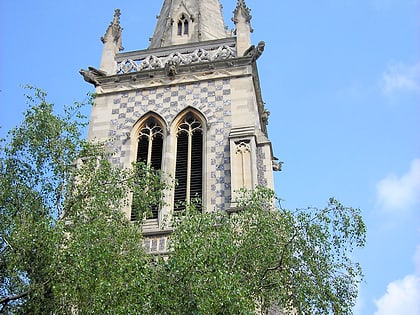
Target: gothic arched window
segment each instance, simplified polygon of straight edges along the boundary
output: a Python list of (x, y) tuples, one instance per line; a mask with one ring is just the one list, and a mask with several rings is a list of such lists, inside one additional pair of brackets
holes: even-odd
[[(163, 143), (163, 130), (162, 126), (155, 117), (151, 116), (142, 124), (139, 130), (138, 137), (137, 152), (136, 161), (141, 162), (145, 164), (149, 167), (157, 171), (161, 169), (162, 165)], [(157, 219), (158, 215), (159, 205), (152, 205), (150, 211), (151, 209), (151, 215), (148, 216), (149, 219)], [(136, 221), (137, 217), (135, 209), (132, 209), (131, 219)]]
[(183, 13), (178, 21), (178, 25), (177, 23), (178, 29), (178, 36), (187, 35), (188, 35), (189, 31), (189, 23), (185, 15)]
[(161, 170), (163, 147), (163, 131), (162, 127), (159, 123), (154, 117), (149, 117), (145, 122), (140, 129), (138, 138), (137, 157), (137, 162), (142, 162), (148, 166), (156, 170)]
[(189, 203), (192, 199), (197, 198), (202, 199), (203, 161), (203, 130), (201, 122), (191, 112), (186, 114), (184, 118), (180, 122), (177, 129), (177, 137), (175, 179), (177, 183), (175, 187), (174, 202), (174, 209), (175, 211), (183, 209), (182, 205), (183, 201)]

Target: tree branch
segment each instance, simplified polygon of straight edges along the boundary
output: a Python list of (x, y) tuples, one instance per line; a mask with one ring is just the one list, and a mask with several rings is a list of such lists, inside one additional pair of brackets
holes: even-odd
[[(30, 286), (29, 289), (21, 293), (14, 295), (4, 297), (0, 298), (0, 305), (5, 305), (11, 301), (14, 301), (27, 296), (30, 294), (33, 289)], [(47, 285), (50, 281), (51, 280), (47, 280), (40, 285), (44, 286)]]
[(262, 284), (266, 277), (269, 272), (274, 271), (280, 269), (282, 269), (284, 255), (287, 248), (287, 247), (291, 245), (297, 235), (297, 230), (295, 230), (294, 233), (287, 243), (286, 243), (284, 247), (278, 263), (273, 267), (268, 267), (264, 272), (261, 278), (260, 279), (260, 287), (262, 287)]
[(26, 290), (28, 291), (22, 292), (22, 293), (10, 296), (5, 296), (7, 297), (0, 298), (0, 304), (4, 305), (10, 302), (10, 301), (14, 301), (22, 298), (28, 296), (31, 290)]
[(1, 237), (5, 242), (7, 245), (8, 246), (12, 249), (13, 252), (14, 249), (4, 236), (1, 236)]

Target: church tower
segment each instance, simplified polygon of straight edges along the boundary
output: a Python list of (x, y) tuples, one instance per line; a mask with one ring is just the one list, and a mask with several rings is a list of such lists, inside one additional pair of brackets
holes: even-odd
[[(92, 109), (88, 138), (92, 140), (107, 141), (112, 152), (112, 163), (122, 167), (130, 167), (133, 161), (142, 161), (176, 180), (177, 185), (165, 195), (166, 206), (159, 209), (152, 209), (152, 215), (145, 219), (144, 230), (148, 251), (157, 253), (165, 250), (167, 232), (162, 227), (164, 218), (179, 210), (178, 204), (199, 197), (202, 201), (203, 211), (223, 210), (230, 211), (235, 209), (235, 192), (242, 188), (252, 188), (258, 185), (274, 188), (273, 169), (278, 171), (281, 165), (275, 161), (267, 132), (268, 112), (262, 99), (256, 61), (264, 51), (264, 41), (255, 46), (251, 44), (250, 35), (252, 31), (250, 10), (243, 0), (238, 0), (232, 15), (236, 30), (228, 32), (223, 18), (220, 0), (164, 0), (149, 47), (142, 50), (122, 52), (122, 28), (120, 24), (120, 11), (116, 10), (113, 20), (101, 39), (104, 45), (100, 69), (80, 70), (85, 79), (96, 86), (95, 104)], [(125, 211), (128, 217), (135, 219), (129, 206)]]

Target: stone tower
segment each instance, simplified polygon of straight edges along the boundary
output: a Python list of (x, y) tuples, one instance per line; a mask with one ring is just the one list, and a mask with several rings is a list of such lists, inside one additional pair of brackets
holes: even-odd
[[(251, 46), (250, 35), (252, 31), (250, 10), (243, 0), (238, 0), (233, 13), (234, 31), (228, 32), (223, 19), (220, 0), (164, 0), (149, 47), (139, 51), (122, 52), (122, 28), (120, 24), (120, 11), (116, 10), (113, 20), (101, 39), (104, 44), (100, 69), (80, 70), (86, 81), (95, 85), (97, 94), (91, 116), (88, 138), (108, 142), (113, 153), (111, 162), (122, 167), (129, 167), (134, 160), (142, 161), (176, 179), (178, 184), (165, 196), (167, 206), (152, 210), (152, 215), (145, 220), (146, 247), (152, 252), (164, 251), (167, 231), (161, 229), (163, 218), (178, 210), (178, 203), (196, 197), (202, 198), (203, 211), (224, 210), (234, 210), (235, 192), (243, 187), (250, 188), (261, 185), (273, 188), (273, 169), (278, 170), (280, 165), (275, 161), (266, 128), (269, 114), (262, 99), (256, 61), (264, 51), (264, 42)], [(125, 212), (134, 219), (129, 206)]]

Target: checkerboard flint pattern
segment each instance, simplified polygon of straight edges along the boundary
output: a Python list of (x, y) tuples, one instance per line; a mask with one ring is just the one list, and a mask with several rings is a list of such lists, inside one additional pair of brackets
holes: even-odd
[(267, 170), (264, 164), (264, 159), (265, 161), (266, 157), (261, 147), (259, 146), (257, 146), (257, 166), (258, 174), (257, 172), (258, 181), (258, 185), (265, 186), (268, 184), (265, 175), (267, 172)]
[[(208, 180), (209, 187), (213, 192), (210, 204), (216, 208), (224, 210), (230, 203), (230, 158), (228, 137), (231, 127), (231, 88), (229, 79), (213, 80), (163, 87), (158, 87), (121, 93), (114, 98), (108, 136), (113, 139), (124, 139), (124, 135), (131, 130), (134, 124), (145, 114), (151, 111), (160, 115), (166, 122), (169, 127), (178, 113), (190, 106), (200, 111), (206, 118), (209, 125), (206, 142), (207, 156), (211, 169), (206, 172), (211, 176)], [(113, 161), (114, 165), (121, 165), (129, 150), (126, 143), (122, 140), (114, 140), (110, 144), (114, 152)]]

